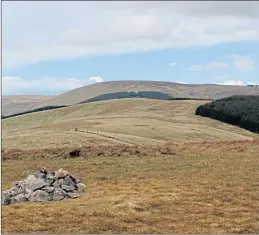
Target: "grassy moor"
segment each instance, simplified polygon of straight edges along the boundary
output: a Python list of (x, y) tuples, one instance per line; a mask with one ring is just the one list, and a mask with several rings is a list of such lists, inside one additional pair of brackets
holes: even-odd
[[(156, 100), (135, 98), (94, 102), (57, 109), (31, 113), (2, 120), (3, 130), (2, 170), (2, 190), (8, 189), (14, 181), (23, 179), (40, 165), (52, 169), (57, 169), (61, 167), (80, 176), (87, 187), (87, 192), (79, 198), (55, 202), (47, 202), (35, 203), (23, 202), (2, 207), (2, 232), (7, 233), (255, 233), (259, 232), (258, 197), (259, 193), (258, 172), (259, 136), (249, 131), (208, 118), (195, 115), (195, 111), (198, 106), (209, 102), (198, 100)], [(80, 151), (80, 157), (71, 158), (70, 152), (74, 150)], [(18, 222), (24, 226), (17, 226)]]

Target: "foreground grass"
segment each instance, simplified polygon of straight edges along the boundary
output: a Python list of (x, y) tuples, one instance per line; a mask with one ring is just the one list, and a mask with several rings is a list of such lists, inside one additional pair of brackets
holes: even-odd
[(242, 141), (244, 142), (191, 143), (166, 147), (166, 151), (151, 151), (150, 148), (130, 152), (126, 154), (100, 154), (94, 151), (80, 158), (75, 159), (53, 158), (35, 158), (31, 152), (19, 159), (8, 158), (2, 162), (2, 189), (10, 188), (12, 181), (20, 180), (36, 170), (39, 165), (48, 167), (52, 169), (63, 168), (82, 178), (87, 187), (87, 194), (78, 199), (57, 202), (35, 203), (21, 203), (2, 207), (2, 233), (9, 233), (163, 233), (259, 233), (259, 225), (258, 204), (259, 198), (258, 169), (259, 141)]

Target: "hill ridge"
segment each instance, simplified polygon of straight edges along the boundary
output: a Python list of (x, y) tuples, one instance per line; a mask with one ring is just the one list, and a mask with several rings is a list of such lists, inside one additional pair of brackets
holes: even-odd
[[(137, 92), (139, 91), (160, 92), (172, 97), (177, 98), (209, 99), (210, 100), (224, 98), (229, 96), (238, 95), (259, 95), (259, 90), (257, 87), (233, 86), (210, 84), (183, 84), (172, 82), (165, 81), (137, 80), (121, 80), (119, 81), (106, 81), (101, 83), (97, 83), (85, 86), (71, 90), (61, 94), (39, 102), (32, 106), (30, 109), (43, 108), (41, 107), (51, 106), (70, 105), (79, 103), (86, 100), (91, 99), (98, 96), (110, 93), (123, 92)], [(19, 110), (19, 112), (26, 111), (28, 110)], [(13, 114), (12, 112), (7, 114)]]

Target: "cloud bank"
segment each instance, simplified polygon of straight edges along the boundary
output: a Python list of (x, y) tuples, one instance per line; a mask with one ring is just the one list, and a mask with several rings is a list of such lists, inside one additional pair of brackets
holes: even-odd
[(26, 80), (20, 77), (17, 77), (6, 76), (2, 77), (2, 90), (4, 95), (8, 95), (29, 94), (44, 94), (49, 93), (53, 94), (60, 93), (78, 88), (89, 84), (89, 81), (100, 82), (104, 81), (103, 80), (103, 79), (99, 77), (90, 77), (89, 79), (67, 78), (43, 78), (30, 80)]
[[(242, 1), (236, 2), (179, 2), (175, 1), (161, 2), (74, 2), (56, 2), (52, 1), (40, 2), (6, 2), (2, 4), (3, 61), (3, 68), (10, 69), (43, 61), (62, 59), (71, 59), (83, 56), (113, 54), (171, 48), (182, 48), (206, 46), (226, 42), (259, 40), (259, 2)], [(236, 58), (236, 65), (240, 67), (240, 58)], [(247, 64), (243, 69), (252, 69)]]

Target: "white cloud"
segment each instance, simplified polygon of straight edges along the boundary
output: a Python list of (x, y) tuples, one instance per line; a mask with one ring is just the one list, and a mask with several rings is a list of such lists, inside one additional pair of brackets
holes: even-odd
[(169, 65), (169, 66), (174, 67), (178, 64), (174, 62), (170, 62)]
[(228, 63), (220, 62), (212, 62), (210, 63), (209, 63), (205, 65), (191, 65), (190, 70), (196, 70), (194, 71), (205, 70), (222, 70), (230, 68), (230, 65)]
[(239, 80), (227, 80), (222, 83), (219, 84), (224, 85), (230, 85), (243, 86), (252, 85), (256, 85), (256, 83), (254, 82), (246, 82)]
[(189, 84), (187, 82), (183, 81), (177, 81), (179, 80), (175, 81), (175, 83), (184, 84)]
[(17, 77), (5, 76), (3, 77), (2, 78), (2, 88), (3, 94), (9, 95), (14, 94), (37, 94), (49, 92), (49, 93), (64, 92), (73, 89), (78, 88), (86, 84), (87, 83), (76, 78), (45, 78), (29, 80), (26, 80), (20, 77)]
[(243, 86), (246, 84), (242, 81), (238, 80), (228, 80), (224, 82), (223, 81), (222, 85), (232, 85)]
[(96, 83), (100, 83), (104, 81), (101, 77), (90, 77), (89, 80), (92, 80), (96, 82)]
[(81, 56), (128, 53), (132, 52), (171, 48), (182, 48), (213, 45), (217, 43), (250, 40), (259, 40), (259, 2), (176, 2), (102, 2), (56, 2), (52, 1), (40, 2), (7, 2), (3, 3), (2, 27), (3, 37), (3, 67), (9, 69), (46, 60), (71, 59)]
[(232, 58), (236, 68), (241, 71), (253, 71), (254, 67), (254, 61), (250, 58), (247, 56), (236, 55), (233, 55), (229, 57)]

